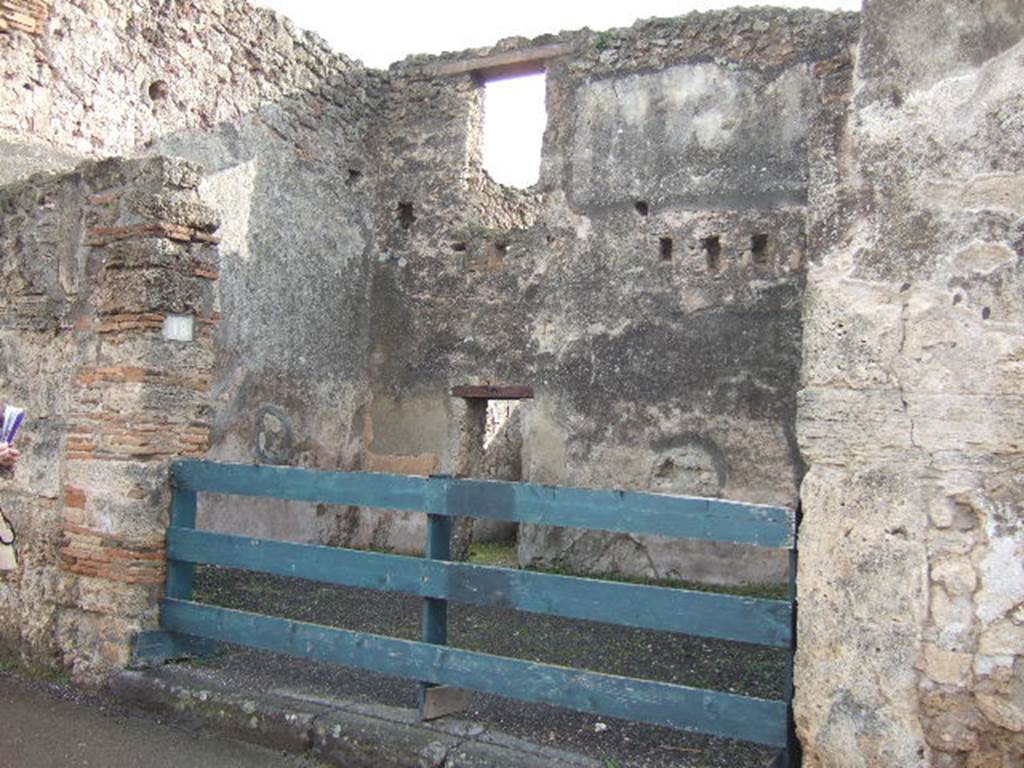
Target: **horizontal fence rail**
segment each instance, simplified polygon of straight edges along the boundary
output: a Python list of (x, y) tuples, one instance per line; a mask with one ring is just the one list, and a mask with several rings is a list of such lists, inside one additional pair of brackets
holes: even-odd
[(167, 600), (162, 610), (166, 629), (320, 661), (333, 662), (390, 675), (467, 688), (513, 698), (564, 706), (592, 713), (777, 746), (785, 745), (785, 703), (658, 682), (621, 677), (490, 655), (426, 643), (391, 638), (177, 600)]
[[(790, 686), (785, 700), (768, 700), (489, 655), (447, 647), (447, 602), (452, 601), (793, 649), (794, 602), (590, 579), (449, 561), (450, 521), (459, 515), (514, 522), (719, 541), (791, 550), (791, 572), (796, 551), (793, 509), (692, 497), (633, 492), (590, 490), (493, 481), (320, 471), (296, 468), (242, 465), (188, 460), (172, 465), (172, 524), (167, 533), (168, 584), (161, 610), (161, 632), (142, 633), (136, 653), (165, 659), (182, 650), (207, 649), (210, 641), (232, 643), (419, 680), (425, 686), (446, 685), (780, 747), (791, 737)], [(192, 573), (197, 563), (423, 597), (423, 642), (415, 642), (199, 604), (192, 600)], [(427, 516), (428, 544), (423, 558), (262, 539), (196, 530), (197, 493), (206, 492), (424, 512)]]
[(259, 539), (185, 529), (170, 528), (167, 537), (167, 556), (174, 560), (232, 568), (341, 585), (443, 599), (484, 606), (507, 607), (523, 611), (787, 648), (790, 640), (790, 606), (789, 602), (632, 584), (322, 546)]
[(178, 489), (422, 512), (452, 516), (469, 516), (514, 522), (729, 542), (776, 548), (790, 548), (793, 544), (793, 510), (783, 507), (747, 504), (716, 499), (623, 491), (588, 490), (519, 483), (367, 473), (330, 472), (288, 467), (259, 466), (183, 460), (173, 466), (173, 482)]

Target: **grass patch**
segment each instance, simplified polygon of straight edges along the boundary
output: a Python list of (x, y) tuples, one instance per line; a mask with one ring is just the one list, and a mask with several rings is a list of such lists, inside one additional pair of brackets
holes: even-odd
[(66, 670), (58, 668), (48, 668), (27, 664), (7, 653), (0, 653), (0, 673), (8, 673), (26, 679), (38, 682), (49, 683), (65, 686), (71, 684), (71, 678)]
[(470, 549), (469, 562), (480, 565), (497, 566), (511, 568), (518, 568), (517, 546), (515, 542), (473, 542)]

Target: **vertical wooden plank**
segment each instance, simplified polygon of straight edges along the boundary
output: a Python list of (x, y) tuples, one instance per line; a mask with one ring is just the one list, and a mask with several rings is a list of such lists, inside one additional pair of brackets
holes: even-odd
[(783, 751), (781, 761), (783, 768), (799, 768), (802, 762), (802, 749), (796, 734), (793, 706), (794, 686), (794, 666), (797, 638), (797, 594), (798, 538), (802, 509), (798, 501), (794, 517), (793, 544), (789, 552), (789, 591), (788, 596), (791, 606), (791, 621), (790, 646), (786, 661), (786, 674), (784, 699), (787, 711), (786, 734), (786, 747)]
[[(446, 561), (450, 560), (451, 552), (451, 540), (452, 518), (444, 515), (428, 514), (427, 518), (426, 535), (425, 558)], [(448, 600), (439, 598), (425, 598), (422, 615), (422, 638), (424, 642), (441, 645), (447, 643), (447, 614)]]
[[(137, 637), (132, 657), (136, 664), (161, 663), (167, 660), (211, 655), (215, 652), (218, 643), (177, 633), (160, 630), (142, 633)], [(169, 599), (191, 600), (193, 592), (193, 576), (195, 567), (193, 563), (168, 559), (165, 593)], [(171, 526), (175, 528), (195, 529), (198, 500), (196, 491), (173, 487), (172, 492)], [(161, 609), (160, 626), (164, 626), (164, 615)]]
[[(428, 513), (427, 518), (424, 558), (448, 562), (451, 558), (452, 518), (446, 514), (447, 509), (441, 509), (436, 513)], [(434, 719), (465, 707), (465, 697), (439, 690), (438, 686), (428, 682), (421, 682), (419, 688), (420, 719)], [(447, 599), (425, 598), (422, 613), (422, 641), (436, 645), (447, 645)], [(450, 480), (449, 476), (432, 476), (432, 480), (439, 479), (446, 488), (442, 500), (447, 498), (447, 486)]]
[[(194, 564), (169, 559), (167, 569), (166, 595), (170, 598), (185, 600), (192, 600)], [(195, 528), (197, 508), (197, 493), (193, 491), (174, 488), (172, 498), (171, 523), (173, 527), (182, 528)]]

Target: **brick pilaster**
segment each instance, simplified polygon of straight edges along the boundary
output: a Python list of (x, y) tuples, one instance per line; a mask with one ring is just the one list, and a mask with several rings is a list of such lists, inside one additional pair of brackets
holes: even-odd
[[(61, 566), (71, 583), (72, 609), (61, 617), (62, 647), (78, 677), (89, 679), (126, 662), (133, 633), (155, 624), (157, 601), (165, 572), (164, 537), (168, 508), (167, 465), (173, 458), (204, 456), (209, 440), (209, 390), (213, 360), (214, 284), (217, 274), (216, 220), (198, 198), (196, 169), (180, 162), (156, 158), (138, 161), (110, 160), (83, 170), (83, 226), (80, 256), (89, 277), (72, 324), (79, 354), (72, 382), (67, 435), (64, 444), (64, 494)], [(173, 314), (193, 324), (192, 340), (170, 340), (165, 333), (165, 320)]]

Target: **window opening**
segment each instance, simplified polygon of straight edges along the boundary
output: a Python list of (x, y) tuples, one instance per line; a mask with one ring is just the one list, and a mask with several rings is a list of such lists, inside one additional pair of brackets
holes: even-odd
[(547, 120), (545, 103), (546, 87), (546, 75), (542, 72), (513, 78), (485, 82), (483, 134), (483, 166), (493, 180), (501, 184), (521, 188), (532, 186), (539, 178), (542, 142)]

